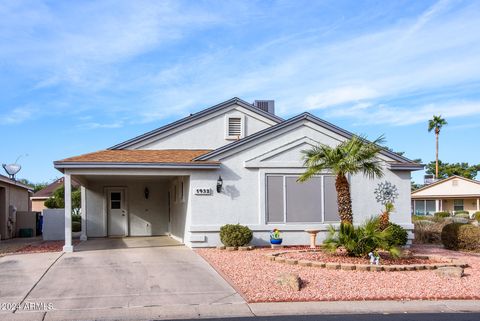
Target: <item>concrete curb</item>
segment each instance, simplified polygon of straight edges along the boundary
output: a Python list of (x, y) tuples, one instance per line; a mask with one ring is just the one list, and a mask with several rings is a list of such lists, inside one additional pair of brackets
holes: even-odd
[(18, 312), (14, 314), (6, 313), (1, 313), (0, 317), (8, 316), (11, 321), (21, 321), (25, 320), (32, 321), (58, 321), (62, 320), (69, 321), (85, 321), (96, 320), (100, 321), (155, 320), (182, 319), (191, 319), (236, 317), (304, 315), (379, 314), (424, 313), (480, 313), (480, 300), (444, 300), (442, 301), (347, 301), (325, 302), (290, 302), (268, 303), (253, 303), (193, 305), (171, 305), (163, 306), (78, 310), (58, 310), (43, 312)]
[(413, 313), (444, 313), (446, 312), (453, 313), (480, 312), (480, 301), (461, 300), (455, 301), (455, 300), (450, 301), (346, 301), (324, 302), (292, 302), (270, 303), (253, 303), (249, 305), (253, 313), (257, 316), (301, 315), (351, 314), (376, 314)]

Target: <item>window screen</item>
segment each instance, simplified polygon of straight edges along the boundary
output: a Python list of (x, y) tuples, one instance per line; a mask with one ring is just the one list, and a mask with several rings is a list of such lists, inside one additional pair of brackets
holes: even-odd
[(457, 199), (455, 200), (454, 201), (454, 211), (463, 211), (464, 209), (464, 200), (462, 199)]
[(434, 200), (427, 200), (425, 203), (426, 208), (425, 209), (426, 214), (431, 215), (433, 215), (435, 213), (436, 209), (436, 205)]
[(336, 222), (340, 221), (339, 212), (338, 214), (337, 194), (335, 186), (335, 176), (324, 176), (324, 190), (325, 190), (324, 194), (325, 199), (324, 212), (325, 210), (324, 219), (325, 221), (332, 222), (330, 221)]
[(425, 201), (423, 200), (415, 200), (415, 215), (425, 215)]
[[(299, 176), (293, 175), (267, 175), (266, 180), (266, 219), (268, 223), (319, 223), (324, 221), (335, 222), (339, 221), (338, 211), (334, 181), (334, 177), (330, 176), (323, 177), (319, 176), (314, 177), (306, 182), (301, 183), (297, 182)], [(323, 213), (324, 208), (326, 212), (324, 216)]]
[(286, 212), (287, 222), (322, 222), (322, 186), (320, 177), (314, 177), (306, 182), (302, 183), (297, 182), (298, 177), (286, 177)]
[(267, 176), (267, 221), (274, 223), (284, 222), (284, 203), (283, 199), (284, 195), (283, 186), (283, 176)]

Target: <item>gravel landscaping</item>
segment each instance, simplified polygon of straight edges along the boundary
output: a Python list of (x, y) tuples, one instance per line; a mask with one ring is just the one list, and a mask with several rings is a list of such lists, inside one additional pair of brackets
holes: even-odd
[[(360, 300), (393, 300), (480, 299), (480, 255), (450, 251), (434, 246), (416, 246), (412, 249), (416, 255), (440, 255), (448, 259), (455, 258), (467, 263), (469, 267), (465, 269), (465, 276), (461, 278), (448, 278), (437, 275), (433, 270), (381, 272), (331, 270), (297, 265), (280, 264), (265, 258), (266, 254), (284, 251), (285, 250), (258, 249), (250, 251), (229, 251), (214, 249), (198, 249), (197, 252), (225, 277), (245, 298), (249, 302), (309, 301)], [(287, 287), (278, 285), (277, 280), (280, 275), (286, 273), (295, 273), (302, 279), (302, 289), (297, 292)]]
[[(357, 264), (367, 264), (370, 262), (363, 258), (353, 257), (349, 257), (344, 254), (339, 254), (333, 255), (325, 252), (321, 250), (314, 252), (293, 252), (282, 254), (280, 256), (287, 259), (306, 260), (322, 262), (346, 263)], [(392, 259), (388, 253), (379, 253), (381, 260), (382, 265), (416, 264), (425, 264), (436, 263), (441, 262), (438, 260), (427, 259), (421, 258), (417, 258), (413, 257), (405, 258)]]

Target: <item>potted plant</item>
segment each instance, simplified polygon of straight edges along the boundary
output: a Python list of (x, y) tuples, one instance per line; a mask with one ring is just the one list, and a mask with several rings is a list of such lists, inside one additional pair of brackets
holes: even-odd
[(270, 243), (273, 245), (279, 245), (281, 244), (283, 239), (282, 239), (280, 231), (277, 229), (273, 229), (273, 230), (270, 234)]

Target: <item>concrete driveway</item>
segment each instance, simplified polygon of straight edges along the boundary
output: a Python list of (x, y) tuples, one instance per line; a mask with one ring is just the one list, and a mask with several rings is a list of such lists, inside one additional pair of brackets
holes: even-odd
[(2, 302), (43, 302), (53, 304), (54, 310), (126, 308), (172, 305), (223, 304), (245, 303), (240, 295), (207, 263), (191, 249), (171, 242), (155, 243), (153, 238), (132, 238), (126, 242), (121, 239), (115, 242), (110, 239), (86, 241), (78, 247), (78, 252), (62, 254), (52, 253), (13, 255), (0, 258), (0, 298)]

